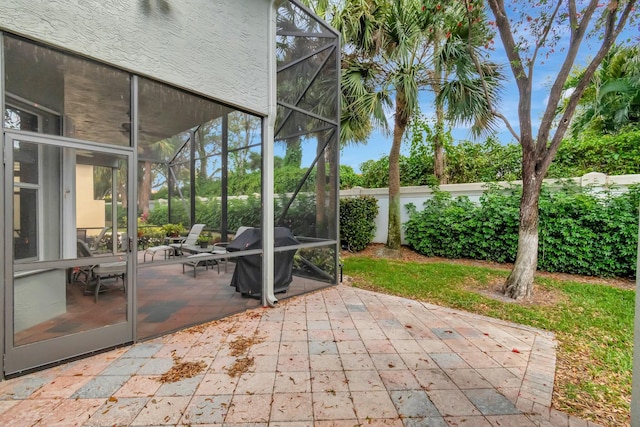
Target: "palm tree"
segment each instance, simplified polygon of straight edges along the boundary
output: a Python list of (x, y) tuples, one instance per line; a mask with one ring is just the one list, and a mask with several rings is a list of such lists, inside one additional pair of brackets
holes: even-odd
[[(428, 34), (433, 44), (433, 54), (431, 58), (431, 77), (430, 86), (435, 96), (436, 127), (433, 137), (434, 157), (434, 174), (441, 184), (446, 183), (444, 151), (445, 125), (445, 118), (453, 124), (460, 123), (471, 123), (472, 135), (477, 136), (493, 131), (496, 120), (495, 116), (491, 114), (490, 105), (498, 100), (499, 81), (503, 78), (496, 64), (482, 59), (480, 48), (488, 42), (490, 32), (482, 25), (485, 21), (483, 8), (475, 11), (473, 18), (469, 19), (470, 12), (464, 2), (451, 2), (445, 6), (437, 3), (424, 8), (430, 19)], [(481, 88), (487, 87), (486, 94)], [(473, 33), (469, 30), (473, 24)], [(491, 102), (487, 102), (488, 95)]]
[(398, 249), (401, 243), (400, 200), (400, 176), (399, 163), (401, 144), (410, 118), (418, 112), (418, 95), (432, 80), (429, 72), (427, 59), (433, 50), (432, 40), (426, 35), (429, 21), (422, 1), (414, 0), (387, 1), (383, 0), (347, 0), (333, 18), (333, 25), (341, 31), (345, 45), (343, 49), (343, 75), (342, 84), (349, 94), (343, 107), (353, 119), (352, 126), (345, 126), (357, 136), (375, 126), (387, 128), (384, 106), (394, 104), (393, 138), (389, 158), (389, 219), (387, 245), (388, 249)]
[[(614, 46), (605, 57), (586, 88), (571, 126), (571, 132), (574, 137), (586, 129), (590, 129), (599, 133), (617, 133), (627, 125), (637, 126), (640, 122), (640, 46)], [(574, 90), (584, 73), (585, 69), (579, 69), (570, 77), (565, 85), (565, 91)], [(561, 107), (560, 112), (565, 110)]]

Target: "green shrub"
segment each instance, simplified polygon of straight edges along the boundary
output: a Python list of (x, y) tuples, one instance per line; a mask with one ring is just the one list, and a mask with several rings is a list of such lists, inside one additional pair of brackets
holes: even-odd
[(356, 186), (362, 186), (362, 177), (355, 173), (354, 169), (350, 166), (346, 165), (340, 165), (340, 171), (339, 175), (340, 181), (340, 189), (348, 189), (352, 188)]
[[(539, 245), (538, 268), (545, 271), (606, 277), (631, 277), (635, 275), (638, 234), (638, 205), (640, 190), (633, 186), (627, 194), (615, 195), (610, 192), (594, 193), (590, 190), (567, 185), (562, 188), (551, 191), (544, 187), (540, 197)], [(453, 198), (447, 193), (436, 191), (433, 198), (425, 202), (423, 211), (418, 212), (414, 205), (407, 205), (411, 218), (405, 224), (405, 239), (410, 247), (427, 256), (440, 256), (448, 258), (467, 258), (493, 261), (502, 263), (515, 261), (517, 250), (519, 215), (520, 187), (507, 192), (491, 189), (482, 196), (479, 204), (472, 203), (466, 198)]]
[(349, 251), (361, 251), (371, 242), (375, 234), (375, 219), (378, 213), (378, 207), (376, 198), (368, 196), (361, 196), (356, 198), (340, 199), (340, 236), (341, 242)]

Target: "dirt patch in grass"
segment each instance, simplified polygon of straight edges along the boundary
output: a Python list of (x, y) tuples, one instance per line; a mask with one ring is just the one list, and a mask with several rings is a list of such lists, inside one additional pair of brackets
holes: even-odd
[(496, 300), (504, 303), (517, 304), (524, 306), (554, 306), (562, 302), (567, 300), (567, 296), (558, 289), (549, 288), (535, 284), (534, 285), (532, 298), (525, 300), (516, 300), (504, 295), (502, 290), (504, 278), (495, 278), (487, 286), (483, 287), (476, 283), (466, 288), (467, 290), (478, 293), (488, 298)]

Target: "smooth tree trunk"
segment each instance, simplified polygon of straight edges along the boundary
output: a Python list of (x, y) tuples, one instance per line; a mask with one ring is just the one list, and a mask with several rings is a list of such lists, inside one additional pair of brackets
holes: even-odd
[(328, 227), (328, 236), (336, 236), (339, 240), (339, 235), (337, 234), (338, 228), (338, 212), (339, 208), (338, 202), (339, 182), (339, 166), (336, 160), (336, 153), (338, 141), (336, 140), (337, 136), (333, 136), (334, 140), (329, 144), (328, 149), (329, 175), (329, 206), (328, 211), (331, 216), (327, 219)]
[(389, 157), (389, 184), (388, 195), (389, 199), (388, 218), (388, 227), (387, 248), (395, 250), (399, 249), (401, 245), (401, 218), (400, 195), (400, 177), (399, 162), (402, 139), (409, 119), (405, 116), (406, 104), (406, 99), (402, 90), (397, 90), (396, 95), (396, 105), (394, 126), (393, 139)]
[(532, 155), (525, 152), (525, 160), (523, 164), (523, 184), (519, 218), (518, 249), (514, 266), (503, 287), (503, 291), (506, 296), (518, 300), (530, 298), (532, 294), (534, 278), (538, 263), (538, 248), (539, 236), (538, 232), (539, 216), (539, 197), (544, 174), (536, 170), (536, 163), (531, 159), (528, 163), (526, 159)]

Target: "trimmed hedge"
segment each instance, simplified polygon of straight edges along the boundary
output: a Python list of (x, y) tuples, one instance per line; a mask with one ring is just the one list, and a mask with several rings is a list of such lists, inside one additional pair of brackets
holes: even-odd
[[(351, 251), (359, 251), (364, 249), (373, 239), (375, 232), (375, 219), (378, 213), (377, 199), (369, 196), (340, 200), (340, 233), (341, 243)], [(282, 222), (292, 229), (295, 235), (316, 236), (316, 204), (314, 195), (299, 194), (294, 203), (290, 205)], [(228, 230), (235, 230), (242, 225), (260, 226), (261, 218), (261, 202), (259, 198), (251, 196), (245, 200), (239, 199), (230, 200), (228, 208)], [(219, 200), (214, 199), (206, 202), (196, 200), (196, 222), (206, 224), (210, 229), (215, 229), (221, 220), (221, 208)], [(168, 215), (168, 209), (166, 205), (157, 206), (149, 215), (147, 223), (157, 225), (161, 225), (166, 223)], [(275, 198), (275, 218), (279, 218), (281, 213), (290, 200), (284, 195)], [(175, 201), (172, 206), (175, 210), (173, 217), (184, 220), (185, 225), (189, 223), (181, 203)]]
[(373, 239), (376, 227), (374, 221), (378, 213), (378, 208), (377, 201), (374, 197), (368, 196), (359, 196), (359, 197), (343, 199), (340, 200), (340, 234), (341, 244), (348, 250), (357, 252), (363, 250)]
[[(552, 191), (545, 187), (540, 195), (539, 250), (538, 268), (545, 271), (608, 277), (635, 277), (638, 237), (638, 208), (640, 200), (640, 188), (630, 187), (629, 193), (614, 195), (609, 192), (594, 193), (587, 189), (567, 185)], [(407, 205), (411, 219), (405, 223), (405, 238), (410, 247), (427, 256), (439, 256), (449, 258), (466, 258), (501, 262), (514, 262), (517, 251), (519, 208), (521, 188), (515, 187), (506, 192), (491, 188), (481, 197), (480, 204), (475, 204), (465, 197), (453, 199), (449, 194), (436, 190), (433, 199), (427, 201), (419, 213), (413, 204)]]

